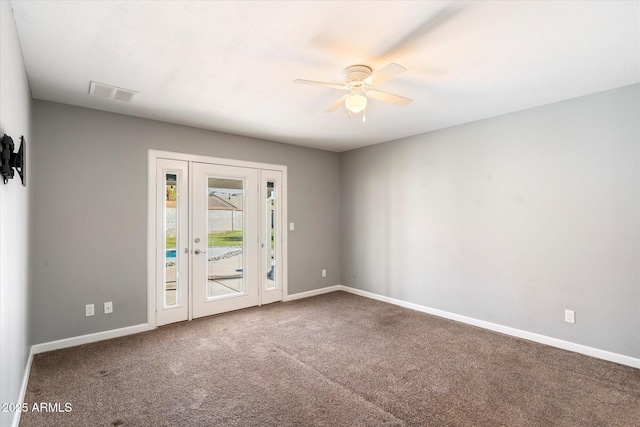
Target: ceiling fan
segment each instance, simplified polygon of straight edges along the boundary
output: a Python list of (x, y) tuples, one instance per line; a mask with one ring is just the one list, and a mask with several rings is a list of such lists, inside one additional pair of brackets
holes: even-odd
[(392, 78), (406, 71), (404, 67), (396, 63), (392, 63), (374, 72), (370, 66), (362, 65), (353, 65), (346, 68), (344, 74), (345, 80), (345, 84), (338, 84), (306, 80), (298, 79), (294, 80), (295, 83), (321, 86), (348, 91), (349, 92), (338, 99), (323, 111), (328, 112), (332, 112), (339, 108), (344, 103), (349, 115), (363, 112), (363, 122), (366, 121), (365, 109), (367, 105), (367, 98), (371, 98), (394, 104), (400, 106), (406, 106), (412, 102), (412, 99), (374, 89), (374, 86)]

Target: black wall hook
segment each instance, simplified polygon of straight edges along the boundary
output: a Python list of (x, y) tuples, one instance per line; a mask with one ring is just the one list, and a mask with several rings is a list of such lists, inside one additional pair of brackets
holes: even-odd
[(25, 169), (26, 161), (26, 143), (23, 136), (21, 136), (21, 144), (17, 153), (13, 153), (14, 147), (14, 143), (11, 137), (5, 134), (3, 135), (0, 145), (1, 173), (3, 178), (4, 184), (7, 184), (9, 179), (13, 179), (14, 175), (14, 167), (21, 179), (23, 186), (26, 186), (26, 173)]

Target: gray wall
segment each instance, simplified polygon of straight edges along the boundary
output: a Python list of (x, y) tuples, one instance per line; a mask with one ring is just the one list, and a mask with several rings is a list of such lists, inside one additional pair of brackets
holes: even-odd
[[(348, 152), (341, 155), (342, 284), (410, 302), (622, 354), (640, 358), (640, 210), (639, 123), (640, 85), (634, 85)], [(564, 323), (564, 308), (576, 310), (576, 324)]]
[[(40, 101), (34, 102), (32, 250), (31, 265), (33, 286), (32, 329), (35, 343), (138, 324), (146, 322), (146, 242), (147, 152), (148, 148), (288, 165), (289, 175), (289, 219), (296, 222), (296, 231), (289, 233), (289, 290), (296, 293), (341, 283), (372, 292), (471, 317), (640, 358), (640, 199), (639, 112), (640, 86), (635, 85), (404, 139), (338, 154)], [(115, 315), (84, 317), (84, 304), (114, 301)], [(563, 322), (564, 308), (576, 310), (577, 324)], [(319, 277), (321, 268), (328, 268), (328, 278)]]
[[(28, 333), (29, 295), (29, 280), (27, 267), (29, 238), (28, 227), (30, 187), (23, 187), (17, 174), (6, 186), (0, 182), (0, 403), (18, 403), (20, 396), (20, 389), (28, 358), (30, 345)], [(10, 3), (5, 1), (0, 1), (0, 137), (5, 133), (13, 138), (17, 150), (20, 144), (20, 136), (24, 135), (28, 144), (32, 143), (31, 134), (31, 95)], [(13, 412), (0, 412), (0, 426), (7, 426), (11, 424), (14, 416)], [(30, 162), (25, 169), (29, 170)]]
[[(31, 262), (33, 281), (32, 329), (35, 343), (39, 343), (138, 324), (146, 323), (147, 287), (146, 263), (147, 227), (147, 149), (155, 149), (286, 165), (288, 169), (288, 217), (296, 223), (295, 231), (289, 233), (289, 293), (293, 294), (336, 284), (339, 280), (340, 199), (338, 154), (329, 152), (214, 132), (43, 101), (34, 101), (33, 191), (35, 201), (32, 226), (34, 241)], [(114, 301), (114, 315), (103, 315), (101, 309), (104, 301)], [(96, 303), (96, 316), (84, 317), (84, 305)], [(329, 270), (326, 278), (321, 278), (321, 268)]]

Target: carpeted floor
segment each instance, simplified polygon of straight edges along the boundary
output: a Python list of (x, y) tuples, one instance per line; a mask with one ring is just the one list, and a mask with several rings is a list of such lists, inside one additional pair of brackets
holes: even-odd
[(33, 362), (26, 398), (28, 404), (43, 402), (71, 403), (71, 412), (23, 412), (20, 426), (477, 426), (640, 426), (640, 370), (549, 347), (342, 292), (337, 292), (293, 302), (274, 304), (163, 327), (150, 332), (37, 355)]

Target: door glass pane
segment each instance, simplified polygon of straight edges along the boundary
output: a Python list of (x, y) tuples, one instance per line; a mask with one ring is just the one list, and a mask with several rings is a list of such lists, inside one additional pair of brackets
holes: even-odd
[(245, 285), (243, 275), (243, 216), (244, 194), (244, 180), (210, 176), (208, 176), (208, 202), (207, 225), (208, 234), (207, 291), (207, 299), (245, 294)]
[(178, 259), (176, 256), (176, 244), (178, 241), (178, 220), (177, 197), (178, 192), (177, 183), (177, 173), (165, 173), (165, 192), (164, 215), (165, 220), (164, 229), (164, 239), (165, 245), (164, 249), (165, 259), (165, 280), (164, 307), (174, 306), (180, 304), (178, 293)]
[(265, 241), (267, 242), (266, 247), (267, 282), (266, 289), (272, 289), (276, 288), (276, 239), (275, 241), (276, 231), (275, 227), (276, 225), (275, 199), (276, 196), (275, 189), (275, 183), (272, 181), (267, 181), (267, 200), (265, 201), (266, 205), (266, 219), (267, 223), (265, 229), (267, 234)]

